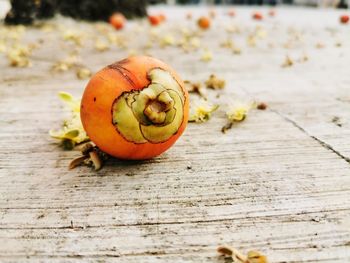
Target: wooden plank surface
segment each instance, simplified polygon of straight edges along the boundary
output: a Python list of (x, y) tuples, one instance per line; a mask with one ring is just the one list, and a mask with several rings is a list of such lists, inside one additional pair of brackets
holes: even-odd
[[(277, 10), (277, 17), (254, 23), (250, 18), (251, 8), (236, 8), (237, 16), (234, 20), (224, 16), (226, 9), (217, 9), (218, 16), (211, 30), (199, 36), (200, 49), (186, 53), (174, 46), (159, 48), (157, 43), (167, 34), (179, 40), (184, 29), (195, 29), (195, 22), (182, 19), (186, 12), (191, 9), (195, 17), (207, 9), (176, 8), (168, 9), (157, 7), (150, 12), (165, 11), (169, 21), (158, 29), (150, 29), (146, 21), (131, 22), (123, 33), (115, 33), (127, 41), (128, 48), (112, 47), (103, 53), (93, 48), (96, 38), (106, 37), (95, 28), (100, 26), (58, 18), (53, 22), (62, 26), (48, 33), (36, 28), (27, 28), (19, 43), (36, 43), (40, 46), (31, 55), (32, 67), (20, 69), (9, 67), (5, 53), (0, 56), (0, 262), (226, 262), (215, 253), (218, 245), (229, 244), (243, 250), (258, 249), (267, 254), (271, 262), (350, 262), (350, 256), (350, 89), (349, 61), (350, 57), (350, 27), (338, 25), (339, 11), (283, 8)], [(83, 63), (93, 71), (135, 52), (144, 53), (144, 47), (152, 35), (156, 39), (146, 53), (162, 59), (174, 67), (183, 78), (195, 81), (205, 81), (212, 72), (226, 80), (227, 86), (217, 99), (212, 92), (209, 97), (221, 106), (209, 122), (202, 124), (190, 124), (182, 137), (168, 152), (152, 160), (140, 162), (124, 162), (110, 159), (99, 173), (84, 166), (68, 172), (67, 165), (79, 152), (63, 151), (48, 135), (48, 130), (57, 126), (64, 116), (61, 104), (57, 98), (57, 92), (64, 90), (80, 96), (87, 82), (76, 79), (74, 71), (53, 74), (49, 68), (76, 48)], [(270, 107), (265, 111), (252, 110), (246, 120), (224, 134), (219, 131), (225, 123), (226, 104), (238, 98), (265, 101)], [(77, 48), (74, 44), (63, 41), (62, 36), (68, 27), (84, 36), (83, 47)], [(242, 55), (234, 55), (232, 51), (219, 46), (229, 36), (242, 50)], [(205, 48), (213, 53), (213, 60), (207, 63), (200, 60)], [(281, 67), (287, 54), (294, 60), (294, 65), (286, 68)], [(247, 46), (247, 36), (256, 35), (257, 46)], [(229, 33), (224, 29), (235, 25), (241, 33)], [(306, 55), (309, 59), (301, 64), (298, 60)], [(268, 10), (259, 8), (265, 15)]]

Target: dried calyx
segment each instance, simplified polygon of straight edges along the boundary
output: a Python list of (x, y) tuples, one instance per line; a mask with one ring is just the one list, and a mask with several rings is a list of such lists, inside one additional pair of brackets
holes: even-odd
[(108, 155), (100, 150), (95, 146), (91, 143), (86, 143), (80, 147), (80, 150), (82, 154), (82, 156), (78, 157), (71, 161), (69, 165), (69, 169), (72, 169), (78, 166), (82, 165), (93, 166), (96, 171), (102, 168), (103, 162), (104, 161), (108, 159)]
[(148, 142), (155, 143), (163, 142), (167, 140), (176, 133), (182, 124), (184, 115), (183, 108), (185, 101), (185, 96), (180, 86), (170, 73), (160, 68), (155, 68), (149, 72), (148, 76), (151, 81), (149, 85), (142, 90), (132, 91), (124, 93), (114, 101), (112, 110), (113, 116), (113, 124), (121, 135), (128, 141), (139, 144)]

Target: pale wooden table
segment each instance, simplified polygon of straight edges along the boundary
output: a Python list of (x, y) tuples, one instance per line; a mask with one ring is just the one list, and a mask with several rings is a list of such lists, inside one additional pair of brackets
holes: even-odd
[[(32, 42), (43, 38), (43, 44), (32, 54), (33, 67), (22, 69), (10, 68), (4, 54), (0, 55), (0, 262), (225, 262), (216, 253), (216, 246), (227, 243), (243, 250), (258, 249), (267, 254), (272, 262), (350, 262), (350, 26), (339, 26), (338, 21), (339, 12), (330, 10), (294, 9), (277, 9), (277, 18), (258, 23), (250, 19), (251, 8), (236, 8), (238, 16), (230, 22), (228, 18), (217, 18), (212, 29), (204, 35), (200, 44), (213, 52), (213, 60), (207, 63), (200, 61), (202, 50), (185, 54), (177, 47), (151, 48), (149, 53), (171, 64), (184, 79), (204, 81), (211, 72), (227, 80), (227, 87), (216, 101), (224, 104), (206, 124), (190, 124), (182, 138), (165, 154), (152, 160), (138, 163), (110, 160), (101, 171), (95, 172), (85, 166), (68, 172), (66, 164), (79, 153), (72, 151), (63, 151), (48, 135), (48, 130), (57, 126), (64, 115), (56, 93), (63, 90), (80, 96), (87, 81), (76, 80), (74, 72), (50, 74), (49, 69), (54, 62), (68, 54), (74, 45), (63, 42), (58, 31), (45, 34), (37, 29), (27, 29), (22, 42)], [(225, 101), (236, 97), (254, 99), (267, 102), (270, 108), (265, 111), (252, 111), (246, 120), (224, 134), (219, 131), (225, 123)], [(85, 65), (95, 71), (112, 62), (127, 56), (129, 51), (114, 47), (109, 51), (99, 53), (92, 48), (88, 39), (80, 53)], [(176, 35), (180, 26), (192, 27), (194, 23), (179, 20), (186, 13), (185, 9), (173, 8), (165, 11), (170, 21), (159, 30)], [(242, 32), (232, 37), (242, 49), (242, 55), (235, 55), (218, 44), (227, 37), (223, 26), (229, 23), (237, 24)], [(146, 22), (138, 33), (135, 24), (130, 23), (124, 34), (129, 35), (131, 49), (137, 50), (150, 33)], [(259, 24), (267, 33), (267, 37), (258, 41), (257, 48), (247, 47), (246, 36)], [(303, 31), (303, 41), (288, 49), (281, 46), (289, 37), (290, 25), (298, 32)], [(67, 27), (79, 28), (93, 38), (92, 26), (60, 18), (55, 21)], [(285, 68), (280, 67), (287, 53), (296, 61), (305, 54), (309, 57), (308, 61)], [(200, 8), (194, 15), (205, 12)], [(334, 117), (340, 118), (337, 122), (332, 121)], [(218, 14), (225, 13), (219, 8)]]

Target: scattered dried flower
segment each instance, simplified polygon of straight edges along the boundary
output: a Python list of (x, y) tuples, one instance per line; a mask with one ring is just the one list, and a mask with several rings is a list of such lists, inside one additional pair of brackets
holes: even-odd
[(221, 246), (217, 248), (218, 253), (219, 253), (225, 256), (231, 257), (233, 261), (233, 262), (244, 263), (268, 263), (268, 261), (267, 257), (260, 252), (252, 250), (247, 253), (247, 256), (243, 255), (241, 252), (234, 248), (229, 246)]
[(316, 43), (315, 47), (318, 49), (321, 49), (325, 47), (325, 45), (324, 44), (319, 42), (320, 43)]
[(256, 45), (256, 37), (253, 35), (249, 35), (247, 38), (247, 45), (250, 47), (255, 47)]
[(101, 39), (97, 39), (95, 43), (95, 49), (98, 51), (102, 52), (110, 49), (109, 43)]
[(234, 44), (232, 40), (230, 39), (228, 39), (224, 41), (219, 45), (224, 48), (232, 49), (234, 48)]
[(201, 58), (201, 60), (205, 62), (207, 62), (211, 61), (213, 57), (212, 53), (208, 50), (206, 50), (202, 53)]
[(15, 67), (27, 67), (31, 66), (31, 63), (29, 59), (29, 55), (31, 54), (32, 48), (31, 48), (28, 46), (15, 46), (9, 50), (7, 54), (10, 66)]
[(305, 54), (303, 54), (302, 57), (301, 56), (298, 60), (298, 62), (302, 63), (308, 61), (309, 59), (309, 57)]
[(162, 47), (171, 46), (175, 44), (175, 40), (173, 36), (169, 34), (165, 36), (161, 39), (161, 41), (160, 46)]
[(233, 48), (233, 53), (237, 55), (241, 54), (241, 52), (242, 52), (240, 48), (236, 47)]
[(61, 145), (66, 149), (72, 149), (75, 145), (89, 140), (85, 131), (82, 125), (80, 117), (80, 100), (75, 99), (71, 94), (64, 92), (60, 92), (59, 95), (60, 99), (64, 102), (67, 107), (71, 111), (71, 115), (69, 119), (64, 120), (61, 129), (57, 131), (53, 130), (49, 131), (50, 136), (61, 141)]
[(204, 88), (200, 82), (192, 82), (188, 80), (184, 80), (185, 86), (189, 93), (195, 93), (204, 98), (206, 98), (206, 91), (205, 86)]
[(82, 34), (79, 33), (71, 30), (65, 30), (63, 34), (63, 39), (66, 41), (70, 41), (74, 43), (78, 46), (81, 46), (82, 44)]
[(225, 86), (225, 80), (217, 78), (216, 75), (212, 74), (211, 74), (208, 80), (206, 81), (205, 82), (207, 88), (214, 89), (214, 90), (223, 89)]
[(214, 105), (206, 100), (202, 100), (204, 99), (196, 101), (191, 105), (190, 109), (190, 113), (189, 122), (193, 122), (200, 123), (205, 122), (209, 120), (213, 112), (217, 110), (219, 106), (218, 105)]
[(75, 55), (71, 55), (64, 59), (65, 60), (58, 61), (54, 64), (52, 66), (52, 71), (57, 72), (63, 72), (67, 71), (72, 68), (78, 65), (79, 63), (79, 58)]
[(76, 72), (76, 75), (78, 79), (82, 79), (81, 80), (90, 78), (92, 74), (92, 72), (87, 68), (81, 67), (83, 68), (78, 68)]
[(290, 56), (287, 55), (284, 62), (281, 66), (282, 67), (290, 67), (294, 64), (292, 58), (291, 60)]
[(251, 103), (235, 102), (226, 113), (226, 116), (228, 120), (227, 124), (222, 127), (221, 131), (225, 134), (227, 130), (231, 129), (234, 123), (243, 121), (246, 117), (253, 104)]

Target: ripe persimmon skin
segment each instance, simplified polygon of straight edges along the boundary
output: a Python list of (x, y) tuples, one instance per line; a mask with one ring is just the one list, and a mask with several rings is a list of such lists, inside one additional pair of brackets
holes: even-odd
[[(164, 63), (152, 57), (140, 56), (134, 56), (118, 62), (106, 67), (95, 74), (88, 83), (83, 95), (81, 105), (81, 119), (85, 130), (92, 141), (103, 151), (111, 155), (120, 159), (136, 160), (149, 159), (154, 157), (162, 153), (172, 146), (181, 135), (185, 129), (188, 119), (189, 103), (188, 94), (183, 82), (174, 70)], [(123, 93), (142, 90), (150, 84), (149, 72), (154, 69), (161, 69), (169, 73), (174, 78), (181, 88), (185, 99), (183, 105), (183, 119), (181, 124), (176, 133), (171, 136), (168, 140), (162, 142), (156, 143), (147, 142), (143, 143), (136, 143), (126, 140), (113, 123), (113, 106), (116, 99), (120, 98)]]

